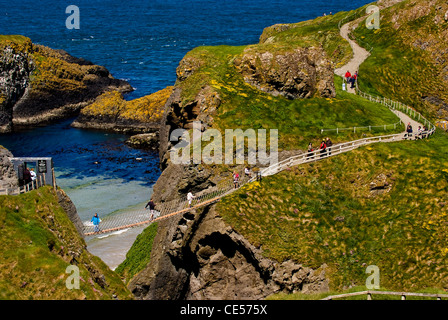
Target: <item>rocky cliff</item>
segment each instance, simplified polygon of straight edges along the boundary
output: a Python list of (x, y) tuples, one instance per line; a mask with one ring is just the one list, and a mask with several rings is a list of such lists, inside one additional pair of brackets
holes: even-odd
[(196, 300), (213, 299), (227, 299), (231, 300), (250, 299), (262, 299), (273, 293), (282, 292), (298, 292), (307, 293), (324, 292), (329, 290), (329, 284), (325, 274), (325, 264), (315, 270), (289, 260), (280, 263), (264, 257), (262, 248), (257, 248), (222, 220), (214, 205), (206, 207), (200, 211), (192, 211), (180, 216), (160, 222), (157, 235), (154, 241), (150, 263), (144, 270), (134, 277), (128, 286), (135, 296), (140, 299), (156, 299), (160, 300), (179, 299)]
[(113, 78), (107, 69), (80, 58), (73, 57), (63, 50), (54, 50), (44, 46), (33, 44), (30, 39), (22, 36), (0, 36), (0, 132), (7, 132), (13, 130), (13, 126), (17, 127), (47, 123), (53, 120), (75, 115), (84, 106), (104, 92), (117, 89), (121, 92), (128, 92), (134, 90), (127, 82)]
[[(208, 128), (220, 128), (222, 113), (232, 105), (228, 95), (246, 97), (251, 93), (257, 97), (266, 94), (285, 97), (289, 99), (328, 98), (334, 97), (333, 65), (322, 48), (314, 47), (306, 49), (299, 47), (282, 51), (262, 45), (261, 49), (250, 48), (230, 54), (208, 48), (203, 51), (199, 49), (186, 55), (177, 68), (177, 80), (172, 93), (166, 102), (160, 135), (160, 154), (162, 174), (154, 186), (153, 200), (157, 203), (172, 200), (191, 192), (198, 194), (223, 183), (230, 183), (233, 169), (243, 173), (243, 165), (173, 164), (169, 152), (176, 142), (170, 141), (170, 134), (176, 129), (192, 130), (194, 121), (201, 121), (201, 132)], [(279, 262), (264, 257), (262, 248), (255, 247), (221, 218), (213, 204), (203, 210), (190, 212), (159, 223), (157, 235), (154, 241), (150, 263), (145, 269), (135, 276), (129, 284), (130, 289), (139, 299), (261, 299), (275, 292), (319, 292), (328, 290), (328, 280), (325, 275), (325, 264), (316, 269), (306, 267), (291, 260)], [(282, 150), (279, 159), (300, 152), (300, 150)], [(227, 77), (232, 78), (234, 83), (221, 82)], [(242, 106), (248, 101), (239, 102)]]
[(98, 97), (95, 101), (82, 109), (77, 119), (73, 122), (72, 126), (80, 128), (89, 128), (129, 133), (145, 133), (158, 131), (163, 116), (165, 103), (172, 92), (172, 86), (143, 97), (129, 101), (125, 100), (120, 92), (116, 91), (107, 92)]
[(16, 189), (19, 185), (18, 179), (12, 163), (8, 158), (13, 157), (12, 153), (8, 150), (1, 146), (0, 147), (0, 189), (6, 188), (11, 189)]

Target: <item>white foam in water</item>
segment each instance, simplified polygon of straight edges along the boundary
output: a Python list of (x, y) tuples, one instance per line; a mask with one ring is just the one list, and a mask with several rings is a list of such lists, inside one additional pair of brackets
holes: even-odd
[(113, 232), (100, 236), (97, 237), (98, 239), (102, 239), (110, 236), (117, 235), (121, 234), (129, 230), (129, 228), (125, 229)]

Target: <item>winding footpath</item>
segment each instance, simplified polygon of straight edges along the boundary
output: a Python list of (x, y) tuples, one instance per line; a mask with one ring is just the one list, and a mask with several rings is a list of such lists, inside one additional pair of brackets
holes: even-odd
[[(233, 187), (233, 183), (229, 183), (228, 185), (205, 191), (194, 200), (191, 205), (185, 197), (157, 205), (158, 210), (154, 212), (144, 209), (127, 213), (125, 217), (114, 218), (114, 216), (110, 217), (105, 217), (104, 221), (100, 224), (100, 232), (94, 232), (93, 227), (88, 221), (84, 222), (84, 236), (93, 236), (148, 224), (194, 210), (218, 201), (223, 197), (228, 195), (237, 190)], [(319, 150), (314, 151), (311, 155), (306, 153), (294, 156), (275, 164), (261, 170), (261, 176), (267, 176), (279, 173), (287, 168), (306, 163), (320, 160), (343, 153), (368, 144), (382, 142), (393, 142), (405, 139), (405, 131), (403, 133), (371, 137), (338, 144), (332, 146), (331, 154), (327, 153), (322, 155)], [(411, 124), (415, 133), (420, 125), (423, 129), (423, 124), (411, 118), (406, 112), (425, 120), (425, 124), (429, 128), (424, 137), (429, 137), (435, 130), (435, 126), (414, 110), (398, 102), (386, 98), (374, 97), (364, 93), (357, 89), (348, 88), (348, 92), (355, 94), (359, 94), (368, 99), (388, 106), (390, 110), (396, 114), (405, 125)], [(360, 46), (354, 41), (349, 38), (350, 30), (358, 25), (363, 18), (362, 17), (354, 21), (344, 24), (340, 29), (341, 36), (349, 42), (353, 52), (353, 57), (347, 64), (335, 70), (335, 74), (344, 77), (346, 71), (355, 72), (370, 54), (369, 52)], [(247, 183), (255, 181), (255, 178), (240, 182), (241, 186)]]
[[(353, 52), (353, 56), (351, 60), (345, 65), (335, 70), (335, 74), (340, 76), (344, 79), (346, 71), (350, 71), (351, 74), (359, 70), (359, 66), (370, 56), (370, 53), (365, 49), (357, 44), (356, 42), (349, 38), (350, 31), (357, 27), (359, 23), (363, 18), (363, 16), (355, 21), (344, 24), (340, 29), (340, 33), (341, 37), (348, 41), (351, 47)], [(356, 93), (355, 89), (350, 88), (350, 86), (347, 86), (347, 91), (351, 93)]]

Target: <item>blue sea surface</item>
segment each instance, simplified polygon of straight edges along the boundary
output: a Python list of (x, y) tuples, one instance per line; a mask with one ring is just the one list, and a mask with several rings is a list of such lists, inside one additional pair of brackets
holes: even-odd
[[(66, 51), (72, 55), (106, 67), (114, 77), (127, 80), (136, 90), (126, 95), (126, 99), (134, 99), (157, 91), (174, 84), (176, 80), (176, 67), (187, 52), (198, 46), (229, 45), (243, 45), (257, 43), (264, 28), (279, 23), (294, 23), (341, 11), (349, 11), (371, 2), (366, 0), (304, 0), (300, 1), (284, 0), (241, 0), (237, 1), (185, 0), (72, 0), (68, 1), (42, 0), (0, 0), (0, 34), (20, 34), (28, 37), (35, 43)], [(69, 125), (73, 118), (51, 125), (0, 136), (0, 144), (9, 149), (16, 156), (53, 156), (58, 183), (67, 193), (75, 204), (82, 220), (89, 220), (94, 211), (106, 215), (117, 211), (125, 212), (147, 201), (152, 192), (152, 186), (160, 174), (157, 154), (128, 148), (123, 142), (128, 136), (73, 128)], [(72, 14), (65, 11), (69, 5), (78, 6), (80, 14), (80, 29), (68, 29), (65, 22)], [(110, 253), (117, 244), (100, 246), (96, 243), (95, 251), (105, 260), (111, 255), (111, 265), (117, 265), (116, 252)], [(124, 258), (121, 251), (119, 260)]]
[[(179, 62), (187, 52), (198, 46), (209, 45), (243, 45), (257, 43), (264, 28), (279, 23), (292, 23), (312, 19), (325, 13), (352, 10), (370, 2), (365, 0), (336, 0), (332, 1), (316, 0), (241, 0), (237, 1), (223, 0), (219, 1), (203, 0), (77, 0), (65, 1), (43, 0), (28, 0), (12, 1), (0, 0), (0, 34), (21, 34), (29, 37), (34, 42), (57, 49), (62, 49), (77, 57), (81, 57), (108, 68), (115, 77), (128, 80), (136, 90), (128, 96), (129, 99), (144, 96), (174, 84), (176, 77), (175, 70)], [(70, 5), (76, 5), (80, 12), (80, 29), (66, 29), (66, 20), (71, 15), (66, 13), (66, 8)]]

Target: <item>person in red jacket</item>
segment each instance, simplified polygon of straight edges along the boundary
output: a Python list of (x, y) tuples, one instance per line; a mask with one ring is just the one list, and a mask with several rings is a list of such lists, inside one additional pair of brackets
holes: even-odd
[(326, 152), (326, 148), (327, 148), (325, 139), (323, 139), (321, 144), (319, 148), (320, 150), (320, 157), (323, 157), (324, 156)]
[(351, 74), (348, 70), (345, 75), (346, 82), (349, 83), (349, 81), (351, 77)]

